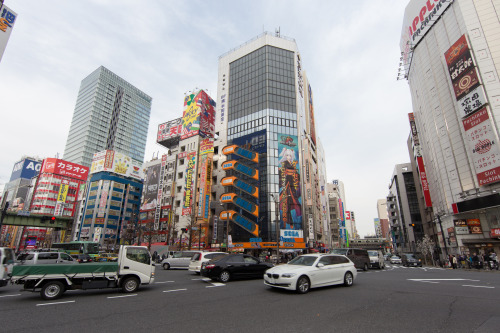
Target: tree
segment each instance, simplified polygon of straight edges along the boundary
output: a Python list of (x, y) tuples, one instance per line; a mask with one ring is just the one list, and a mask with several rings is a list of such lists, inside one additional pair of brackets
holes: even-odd
[(424, 257), (425, 264), (427, 265), (427, 257), (429, 256), (432, 261), (433, 266), (434, 264), (433, 252), (435, 247), (435, 242), (426, 234), (423, 238), (422, 240), (418, 240), (416, 244), (416, 246), (419, 252), (421, 252)]

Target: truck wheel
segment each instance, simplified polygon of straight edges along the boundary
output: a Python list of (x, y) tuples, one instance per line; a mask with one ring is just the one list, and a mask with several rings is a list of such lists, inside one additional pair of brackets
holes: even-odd
[(365, 263), (363, 269), (364, 271), (368, 271), (368, 264)]
[(122, 291), (128, 293), (135, 292), (139, 287), (139, 281), (134, 277), (127, 277), (122, 283)]
[(50, 281), (45, 284), (42, 288), (40, 294), (41, 292), (41, 298), (47, 300), (52, 300), (61, 297), (65, 290), (64, 284), (62, 282), (58, 281)]

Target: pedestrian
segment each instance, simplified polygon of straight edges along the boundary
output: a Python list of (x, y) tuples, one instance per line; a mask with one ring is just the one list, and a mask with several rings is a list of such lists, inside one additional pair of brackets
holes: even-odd
[(480, 269), (479, 257), (478, 256), (476, 253), (473, 253), (472, 260), (473, 267), (477, 269)]
[(489, 254), (485, 251), (484, 256), (483, 254), (483, 259), (485, 266), (485, 268), (491, 269), (490, 262), (490, 258)]
[(452, 267), (453, 269), (457, 269), (457, 263), (458, 263), (457, 259), (455, 255), (453, 255), (452, 258)]
[(498, 270), (498, 258), (495, 252), (493, 251), (491, 251), (490, 256), (490, 258), (493, 263), (494, 268), (497, 270)]

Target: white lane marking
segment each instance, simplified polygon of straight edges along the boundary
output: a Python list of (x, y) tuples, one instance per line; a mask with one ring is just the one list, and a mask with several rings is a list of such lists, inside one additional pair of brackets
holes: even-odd
[(73, 303), (77, 302), (74, 300), (72, 301), (60, 302), (46, 303), (40, 304), (36, 304), (36, 306), (40, 306), (53, 305), (62, 304)]
[(416, 281), (474, 281), (476, 282), (481, 280), (464, 279), (459, 278), (457, 279), (409, 279), (407, 280)]
[(428, 281), (415, 281), (417, 282), (428, 283), (432, 283), (437, 284), (440, 282)]
[(486, 286), (482, 286), (468, 285), (463, 285), (461, 286), (468, 287), (483, 288), (487, 288), (494, 289), (495, 287)]
[(22, 294), (13, 294), (11, 295), (6, 295), (0, 296), (1, 297), (10, 297), (19, 296)]
[(162, 291), (166, 293), (169, 292), (184, 291), (188, 290), (186, 289), (178, 289), (174, 290), (170, 290)]
[[(205, 281), (208, 279), (206, 278), (194, 278), (190, 280), (195, 281), (199, 281), (200, 280)], [(210, 280), (209, 278), (208, 280)]]
[(155, 284), (159, 283), (157, 284), (166, 283), (173, 283), (176, 281), (155, 281)]
[(118, 298), (130, 297), (137, 296), (137, 294), (133, 294), (129, 295), (115, 296), (106, 297), (109, 299)]
[(225, 286), (226, 284), (223, 283), (213, 282), (211, 286), (206, 286), (206, 288), (210, 288), (215, 287)]

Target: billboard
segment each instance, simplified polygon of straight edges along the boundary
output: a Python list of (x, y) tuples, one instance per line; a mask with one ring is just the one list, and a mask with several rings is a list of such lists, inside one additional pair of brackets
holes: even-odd
[(157, 205), (157, 199), (159, 179), (160, 179), (161, 164), (157, 164), (147, 168), (145, 179), (144, 181), (145, 185), (143, 189), (144, 196), (142, 204), (140, 209), (143, 210), (155, 209)]
[(184, 100), (184, 107), (182, 121), (182, 131), (181, 138), (182, 140), (197, 135), (201, 135), (205, 137), (213, 137), (215, 128), (215, 101), (208, 96), (202, 89), (198, 93), (187, 95)]
[(432, 202), (429, 187), (428, 180), (426, 174), (425, 167), (423, 159), (421, 152), (419, 141), (414, 115), (413, 113), (408, 113), (411, 130), (414, 146), (414, 152), (417, 162), (422, 189), (424, 195), (424, 199), (426, 207), (432, 207)]
[[(267, 153), (266, 136), (266, 130), (262, 130), (257, 132), (236, 138), (232, 140), (232, 144), (235, 144), (242, 148), (255, 152), (259, 154), (263, 154)], [(233, 156), (234, 159), (238, 159), (239, 157)]]
[(11, 33), (17, 17), (17, 14), (8, 7), (0, 3), (0, 60), (1, 60)]
[(139, 180), (143, 178), (142, 162), (137, 161), (126, 155), (122, 153), (116, 151), (110, 150), (106, 150), (94, 154), (90, 171), (91, 174), (103, 171), (111, 172)]
[(422, 38), (433, 26), (444, 12), (455, 0), (411, 0), (406, 7), (404, 17), (400, 43), (400, 47), (402, 58), (401, 60), (405, 67), (405, 71), (409, 69), (409, 65), (411, 61), (411, 56), (413, 49), (419, 42)]
[(310, 128), (309, 129), (309, 133), (314, 144), (316, 146), (315, 122), (314, 114), (313, 97), (312, 89), (310, 84), (308, 84), (308, 94), (309, 114), (309, 124)]
[(159, 125), (158, 127), (157, 138), (157, 142), (159, 142), (178, 139), (177, 140), (177, 142), (180, 138), (180, 137), (182, 130), (182, 118), (178, 118)]
[(300, 175), (298, 140), (297, 136), (282, 134), (278, 134), (278, 144), (279, 160), (278, 164), (279, 172), (279, 197), (280, 225), (282, 230), (302, 230), (302, 217), (301, 204), (302, 200), (301, 196)]
[[(474, 63), (471, 50), (468, 45), (467, 39), (464, 33), (444, 54), (456, 99), (458, 101), (465, 97), (473, 98), (469, 96), (472, 91), (480, 85), (478, 75)], [(461, 117), (465, 117), (483, 105), (477, 103), (477, 98), (476, 98), (471, 106), (475, 106), (473, 111), (470, 107)], [(478, 96), (479, 98), (479, 92), (474, 93)]]
[(39, 173), (41, 169), (42, 163), (41, 161), (32, 160), (27, 158), (20, 161), (15, 164), (11, 174), (9, 182), (20, 178), (29, 179), (33, 178)]
[(82, 181), (86, 181), (89, 173), (89, 168), (81, 165), (54, 158), (46, 158), (43, 162), (41, 173), (51, 173), (59, 175), (66, 177), (77, 179)]
[(193, 184), (195, 176), (196, 166), (196, 152), (190, 153), (187, 157), (187, 161), (188, 165), (187, 165), (185, 173), (185, 178), (184, 197), (182, 209), (182, 215), (187, 215), (191, 214), (192, 203), (193, 197), (194, 199), (193, 192)]
[(495, 131), (492, 126), (486, 106), (469, 117), (462, 121), (465, 130), (466, 138), (468, 145), (468, 151), (472, 159), (476, 173), (476, 176), (480, 186), (482, 186), (500, 181), (500, 151), (496, 140)]

